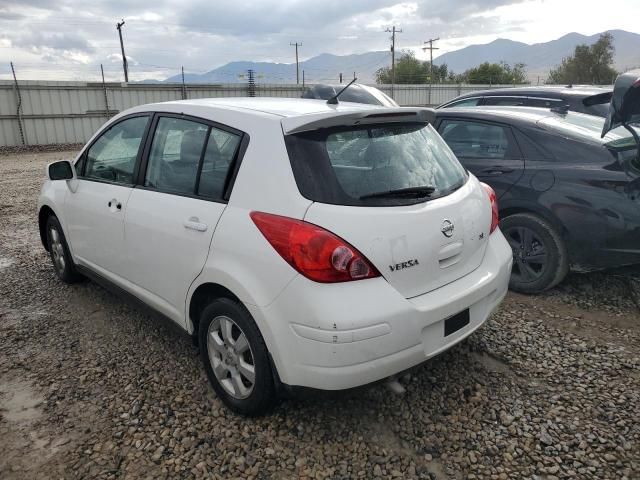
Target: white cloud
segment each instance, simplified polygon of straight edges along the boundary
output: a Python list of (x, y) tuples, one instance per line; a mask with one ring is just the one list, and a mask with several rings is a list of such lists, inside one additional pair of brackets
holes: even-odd
[(605, 4), (591, 0), (387, 0), (268, 0), (239, 2), (235, 0), (157, 0), (153, 4), (120, 0), (86, 2), (79, 0), (0, 0), (0, 63), (14, 62), (23, 76), (67, 79), (73, 76), (99, 76), (99, 64), (104, 64), (106, 77), (120, 80), (121, 74), (120, 46), (115, 25), (123, 17), (126, 22), (122, 32), (133, 79), (160, 78), (177, 73), (182, 64), (187, 71), (204, 72), (230, 61), (245, 60), (266, 60), (284, 63), (294, 62), (294, 51), (289, 42), (301, 41), (300, 56), (304, 59), (323, 53), (346, 54), (389, 49), (389, 35), (383, 29), (394, 24), (403, 30), (397, 37), (397, 50), (412, 49), (422, 58), (427, 58), (421, 48), (425, 39), (440, 37), (438, 54), (474, 43), (485, 43), (500, 37), (528, 42), (547, 41), (576, 29), (588, 35), (615, 27), (638, 32), (637, 19), (640, 15), (640, 2), (636, 0), (611, 0)]

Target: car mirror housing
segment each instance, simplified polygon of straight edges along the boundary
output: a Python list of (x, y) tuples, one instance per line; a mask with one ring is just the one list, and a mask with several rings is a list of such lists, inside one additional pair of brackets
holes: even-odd
[(631, 123), (640, 123), (640, 69), (636, 69), (622, 74), (617, 77), (614, 87), (612, 98), (610, 103), (609, 112), (604, 125), (602, 133), (603, 138), (609, 131), (621, 126), (627, 126)]
[(70, 180), (74, 178), (74, 170), (73, 166), (70, 161), (66, 160), (62, 160), (49, 164), (47, 170), (47, 175), (49, 179), (53, 181), (58, 180)]

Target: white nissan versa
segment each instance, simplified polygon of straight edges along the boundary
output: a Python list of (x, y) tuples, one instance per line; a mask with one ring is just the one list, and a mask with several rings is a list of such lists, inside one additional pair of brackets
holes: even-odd
[(43, 244), (50, 254), (58, 276), (67, 283), (86, 275), (132, 295), (182, 327), (198, 340), (205, 368), (216, 393), (233, 410), (249, 415), (263, 413), (274, 401), (281, 385), (336, 390), (364, 385), (402, 372), (449, 348), (476, 330), (506, 295), (513, 254), (499, 229), (494, 191), (466, 172), (429, 123), (433, 112), (419, 108), (390, 108), (302, 99), (238, 98), (181, 101), (138, 106), (113, 117), (87, 144), (75, 160), (50, 163), (39, 201), (39, 226)]

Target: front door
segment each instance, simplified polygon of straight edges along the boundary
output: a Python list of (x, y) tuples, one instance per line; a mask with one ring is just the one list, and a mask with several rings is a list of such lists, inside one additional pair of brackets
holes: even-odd
[(439, 124), (438, 131), (462, 164), (478, 178), (491, 186), (499, 199), (514, 184), (520, 179), (524, 170), (524, 160), (509, 126), (494, 123), (445, 118)]
[(89, 267), (109, 279), (118, 282), (123, 272), (124, 258), (124, 219), (129, 198), (133, 189), (135, 168), (142, 149), (142, 141), (149, 118), (148, 114), (128, 118), (111, 126), (93, 142), (76, 165), (78, 176), (77, 189), (67, 192), (64, 205), (67, 228), (67, 236), (78, 263)]
[(161, 116), (157, 118), (142, 184), (134, 189), (129, 199), (125, 223), (127, 253), (126, 278), (136, 286), (136, 293), (149, 304), (175, 321), (182, 322), (185, 314), (185, 303), (189, 287), (204, 267), (215, 228), (225, 208), (224, 189), (228, 173), (237, 153), (241, 138), (240, 134), (211, 126), (193, 119), (173, 116)]

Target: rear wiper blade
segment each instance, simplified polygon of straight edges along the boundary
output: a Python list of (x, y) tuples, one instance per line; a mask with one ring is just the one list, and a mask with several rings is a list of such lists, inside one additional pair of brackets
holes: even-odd
[(435, 187), (429, 186), (417, 186), (415, 187), (410, 187), (378, 192), (367, 194), (359, 197), (360, 200), (371, 198), (387, 197), (402, 196), (429, 196), (436, 190)]

